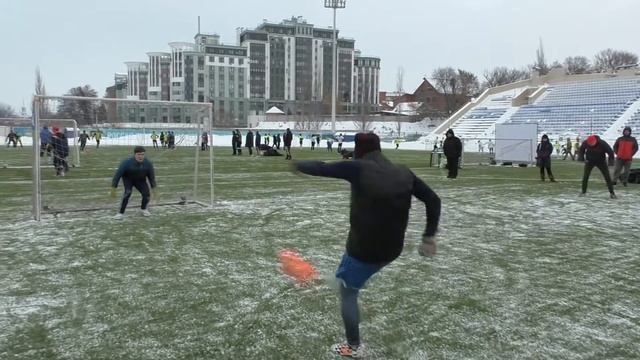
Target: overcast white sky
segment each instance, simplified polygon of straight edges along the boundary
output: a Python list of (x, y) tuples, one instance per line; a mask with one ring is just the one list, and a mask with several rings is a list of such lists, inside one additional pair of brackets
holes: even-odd
[[(435, 67), (450, 66), (474, 72), (481, 78), (484, 70), (496, 66), (521, 67), (534, 61), (538, 38), (542, 38), (548, 62), (582, 54), (590, 58), (598, 51), (610, 47), (640, 54), (640, 0), (405, 0), (393, 1), (371, 0), (347, 0), (347, 8), (338, 11), (338, 27), (342, 36), (356, 39), (356, 47), (366, 55), (380, 56), (382, 62), (380, 90), (394, 90), (398, 68), (404, 66), (404, 89), (411, 92)], [(103, 96), (106, 86), (112, 85), (114, 72), (126, 72), (124, 61), (147, 61), (146, 51), (167, 51), (169, 41), (192, 41), (197, 29), (197, 16), (201, 16), (201, 31), (219, 33), (224, 43), (235, 44), (236, 27), (254, 28), (265, 19), (275, 22), (293, 16), (301, 16), (316, 26), (329, 27), (332, 23), (332, 11), (323, 7), (324, 0), (205, 0), (115, 0), (103, 1), (59, 0), (0, 0), (0, 59), (0, 102), (9, 104), (18, 112), (24, 101), (28, 106), (33, 89), (35, 67), (40, 66), (49, 94), (61, 95), (74, 86), (89, 84)]]

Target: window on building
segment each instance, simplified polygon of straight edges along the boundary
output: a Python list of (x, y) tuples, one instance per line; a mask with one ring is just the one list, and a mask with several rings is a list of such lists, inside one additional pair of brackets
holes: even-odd
[(231, 57), (229, 59), (229, 64), (234, 64), (235, 62), (235, 58)]

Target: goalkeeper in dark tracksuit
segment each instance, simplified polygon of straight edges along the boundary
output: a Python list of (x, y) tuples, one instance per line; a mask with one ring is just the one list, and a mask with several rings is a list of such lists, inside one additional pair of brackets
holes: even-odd
[(350, 228), (347, 239), (346, 249), (336, 274), (340, 287), (342, 317), (344, 322), (347, 342), (334, 345), (332, 350), (340, 355), (354, 357), (363, 357), (363, 349), (360, 341), (359, 328), (360, 317), (357, 300), (359, 291), (370, 277), (397, 258), (402, 251), (409, 214), (413, 195), (426, 204), (426, 226), (419, 249), (420, 255), (434, 255), (436, 250), (435, 234), (438, 228), (441, 206), (440, 198), (407, 167), (393, 164), (381, 154), (379, 137), (374, 134), (358, 133), (355, 138), (354, 160), (341, 161), (328, 164), (318, 161), (305, 161), (296, 163), (296, 170), (305, 174), (342, 179), (351, 182)]
[[(115, 192), (121, 177), (124, 185), (124, 191), (119, 212), (115, 217), (117, 219), (122, 219), (134, 187), (141, 193), (142, 197), (141, 209), (143, 216), (151, 216), (147, 208), (150, 200), (150, 193), (149, 184), (152, 190), (156, 188), (155, 174), (153, 164), (147, 159), (145, 159), (145, 149), (141, 146), (134, 147), (134, 156), (123, 161), (120, 165), (112, 181), (111, 196), (115, 197)], [(147, 178), (149, 182), (147, 185)]]

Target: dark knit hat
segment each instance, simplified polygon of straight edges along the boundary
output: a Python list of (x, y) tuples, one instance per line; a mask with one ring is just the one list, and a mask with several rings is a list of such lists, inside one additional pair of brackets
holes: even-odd
[(354, 158), (362, 158), (366, 154), (375, 151), (379, 151), (381, 150), (379, 137), (373, 133), (359, 133), (355, 135), (355, 141)]
[(589, 146), (595, 146), (597, 144), (598, 138), (596, 135), (590, 135), (587, 139), (586, 141)]
[(134, 154), (141, 153), (145, 153), (146, 151), (144, 147), (142, 146), (136, 146), (134, 149)]

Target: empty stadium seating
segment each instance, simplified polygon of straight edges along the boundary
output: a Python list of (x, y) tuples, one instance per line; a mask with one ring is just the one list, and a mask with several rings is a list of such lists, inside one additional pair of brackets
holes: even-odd
[(534, 104), (522, 106), (506, 123), (538, 123), (540, 133), (556, 134), (575, 133), (604, 133), (625, 111), (632, 103), (640, 99), (640, 80), (635, 78), (616, 79), (575, 82), (556, 84), (547, 88), (547, 93)]

